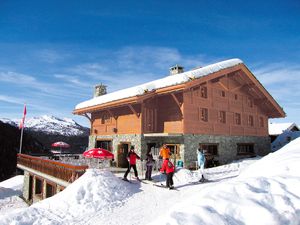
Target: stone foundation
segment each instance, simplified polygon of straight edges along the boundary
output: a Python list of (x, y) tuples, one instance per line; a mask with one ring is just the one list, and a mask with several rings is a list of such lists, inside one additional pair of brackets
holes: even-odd
[[(193, 135), (193, 134), (166, 136), (147, 136), (141, 135), (129, 134), (127, 135), (116, 135), (94, 136), (90, 136), (89, 148), (93, 148), (96, 144), (96, 140), (108, 140), (108, 139), (112, 140), (113, 153), (118, 157), (118, 145), (122, 143), (127, 143), (131, 145), (135, 146), (136, 153), (142, 157), (142, 159), (145, 159), (147, 148), (147, 143), (156, 143), (156, 147), (159, 148), (161, 147), (163, 143), (172, 144), (178, 144), (180, 147), (180, 155), (185, 167), (189, 167), (194, 165), (197, 158), (197, 150), (199, 143), (208, 144), (218, 144), (218, 155), (216, 158), (220, 164), (225, 164), (230, 162), (238, 158), (237, 153), (237, 143), (254, 143), (254, 150), (255, 154), (262, 156), (267, 155), (270, 151), (270, 137), (240, 136), (227, 136), (205, 135)], [(140, 163), (137, 163), (138, 169), (140, 169)]]

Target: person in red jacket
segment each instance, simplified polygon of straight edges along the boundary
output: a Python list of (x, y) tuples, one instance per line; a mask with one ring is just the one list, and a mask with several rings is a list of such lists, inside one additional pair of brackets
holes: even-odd
[(166, 187), (169, 187), (169, 189), (174, 189), (173, 182), (173, 177), (175, 169), (175, 168), (172, 162), (167, 158), (166, 158), (163, 163), (162, 165), (162, 169), (161, 167), (160, 172), (166, 172), (167, 177), (166, 182)]
[(132, 167), (133, 169), (135, 174), (135, 178), (136, 176), (137, 180), (140, 180), (138, 176), (138, 174), (136, 166), (136, 160), (141, 158), (134, 152), (134, 146), (131, 146), (130, 150), (127, 156), (127, 159), (129, 163), (128, 168), (124, 175), (124, 178), (122, 178), (126, 181), (128, 181), (127, 176), (131, 169)]

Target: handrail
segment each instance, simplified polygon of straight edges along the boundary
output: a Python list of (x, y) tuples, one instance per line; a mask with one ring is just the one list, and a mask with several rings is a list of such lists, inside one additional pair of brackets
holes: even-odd
[(33, 156), (22, 154), (17, 154), (18, 158), (19, 156), (21, 157), (31, 159), (38, 160), (51, 163), (51, 164), (55, 164), (63, 167), (75, 170), (84, 170), (88, 168), (88, 166), (81, 166), (68, 164), (60, 162), (55, 161), (48, 159), (44, 159), (39, 157)]
[(69, 182), (71, 181), (72, 182), (82, 175), (83, 175), (88, 166), (78, 166), (64, 163), (58, 162), (51, 160), (33, 156), (21, 154), (17, 154), (18, 158), (17, 157), (18, 164), (22, 165), (41, 172)]

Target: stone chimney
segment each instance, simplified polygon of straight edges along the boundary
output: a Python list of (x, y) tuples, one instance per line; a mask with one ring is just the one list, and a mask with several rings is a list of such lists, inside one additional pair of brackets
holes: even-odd
[(177, 74), (185, 72), (184, 71), (184, 67), (181, 66), (177, 64), (175, 66), (171, 67), (170, 68), (170, 75), (174, 75)]
[(106, 87), (108, 86), (102, 84), (102, 83), (100, 84), (95, 86), (94, 93), (94, 97), (102, 96), (103, 95), (107, 94), (107, 91)]

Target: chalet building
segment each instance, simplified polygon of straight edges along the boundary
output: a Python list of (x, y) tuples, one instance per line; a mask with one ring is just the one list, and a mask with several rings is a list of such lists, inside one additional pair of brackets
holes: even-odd
[(289, 131), (290, 132), (295, 132), (300, 131), (299, 127), (294, 123), (269, 123), (269, 135), (271, 139), (271, 143), (272, 142), (279, 136), (283, 134), (283, 132)]
[(268, 132), (268, 118), (285, 117), (285, 112), (240, 59), (232, 59), (189, 71), (183, 73), (183, 67), (176, 65), (170, 69), (170, 75), (160, 79), (140, 85), (111, 93), (106, 93), (106, 87), (102, 85), (96, 86), (94, 98), (76, 105), (73, 114), (86, 116), (91, 121), (91, 131), (89, 139), (89, 148), (96, 147), (103, 147), (113, 152), (116, 157), (116, 163), (118, 167), (127, 167), (126, 155), (130, 146), (134, 145), (138, 153), (144, 157), (147, 151), (153, 147), (155, 155), (163, 143), (167, 144), (175, 154), (176, 160), (182, 160), (185, 167), (192, 167), (197, 159), (196, 149), (200, 145), (221, 164), (246, 156), (255, 155), (264, 155), (270, 152), (270, 140)]

